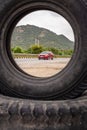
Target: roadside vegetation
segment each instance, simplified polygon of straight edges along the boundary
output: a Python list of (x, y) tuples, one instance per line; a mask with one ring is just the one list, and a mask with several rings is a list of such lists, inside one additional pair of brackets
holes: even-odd
[(24, 49), (19, 46), (17, 46), (13, 48), (11, 48), (11, 50), (14, 56), (15, 55), (22, 55), (20, 54), (24, 55), (23, 54), (27, 55), (31, 54), (30, 55), (36, 54), (36, 55), (44, 51), (49, 51), (54, 52), (52, 53), (56, 56), (65, 57), (71, 57), (73, 52), (73, 50), (69, 49), (66, 50), (62, 49), (58, 49), (54, 47), (45, 47), (39, 44), (40, 45), (36, 44), (34, 44), (27, 49), (26, 50)]

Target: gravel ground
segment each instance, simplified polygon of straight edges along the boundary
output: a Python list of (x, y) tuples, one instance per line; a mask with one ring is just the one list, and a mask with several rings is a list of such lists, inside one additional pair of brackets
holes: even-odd
[(28, 59), (24, 58), (26, 59), (15, 59), (15, 60), (17, 64), (22, 70), (31, 75), (39, 77), (49, 77), (54, 75), (55, 74), (56, 74), (62, 70), (67, 64), (70, 60), (70, 58), (57, 58), (53, 60), (39, 60), (35, 58), (34, 59), (30, 59), (26, 58)]

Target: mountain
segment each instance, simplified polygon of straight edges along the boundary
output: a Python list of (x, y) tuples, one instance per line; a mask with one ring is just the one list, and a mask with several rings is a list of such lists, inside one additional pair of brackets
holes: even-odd
[(15, 27), (15, 28), (12, 35), (11, 42), (11, 47), (20, 46), (24, 49), (30, 48), (29, 47), (33, 44), (40, 44), (46, 47), (54, 47), (58, 49), (73, 49), (74, 45), (74, 42), (73, 42), (63, 35), (58, 35), (55, 33), (47, 29), (39, 27), (32, 25), (21, 25), (23, 26), (19, 26)]

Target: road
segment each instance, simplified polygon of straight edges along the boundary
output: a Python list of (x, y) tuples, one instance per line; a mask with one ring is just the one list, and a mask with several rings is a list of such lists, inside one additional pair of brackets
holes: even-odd
[(32, 59), (28, 58), (22, 58), (18, 59), (15, 59), (15, 61), (20, 68), (27, 73), (34, 76), (41, 77), (48, 77), (53, 75), (61, 71), (67, 64), (70, 60), (70, 58), (55, 58), (52, 60), (39, 60), (36, 58), (30, 58)]

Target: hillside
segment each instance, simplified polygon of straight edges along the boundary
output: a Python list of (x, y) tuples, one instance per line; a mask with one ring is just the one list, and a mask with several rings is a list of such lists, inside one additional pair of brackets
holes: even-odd
[(19, 26), (15, 28), (12, 36), (11, 43), (11, 47), (20, 46), (25, 49), (29, 48), (31, 45), (36, 43), (36, 44), (38, 43), (44, 45), (42, 46), (50, 47), (54, 47), (60, 49), (73, 49), (74, 43), (67, 38), (63, 35), (58, 35), (55, 33), (46, 29), (31, 25), (21, 25), (23, 26)]

